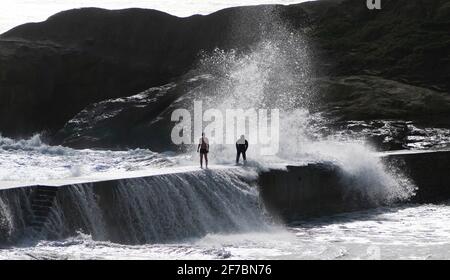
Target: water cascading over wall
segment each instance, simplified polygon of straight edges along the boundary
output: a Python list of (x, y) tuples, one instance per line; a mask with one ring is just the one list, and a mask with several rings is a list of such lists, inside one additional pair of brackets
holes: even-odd
[(2, 244), (14, 243), (21, 239), (59, 239), (75, 235), (79, 232), (90, 234), (94, 240), (106, 240), (119, 243), (134, 244), (155, 243), (177, 241), (203, 236), (209, 233), (226, 233), (265, 229), (268, 225), (258, 197), (258, 190), (253, 184), (256, 177), (248, 171), (231, 170), (208, 171), (161, 175), (150, 177), (63, 186), (59, 188), (52, 209), (45, 224), (38, 231), (29, 227), (31, 213), (29, 199), (33, 191), (33, 187), (7, 190), (2, 191), (0, 206), (0, 240)]
[(22, 235), (25, 231), (28, 223), (27, 219), (31, 216), (31, 207), (29, 198), (31, 197), (32, 192), (32, 188), (16, 188), (14, 189), (2, 190), (0, 197), (0, 246), (3, 244), (8, 244), (16, 241), (18, 236)]

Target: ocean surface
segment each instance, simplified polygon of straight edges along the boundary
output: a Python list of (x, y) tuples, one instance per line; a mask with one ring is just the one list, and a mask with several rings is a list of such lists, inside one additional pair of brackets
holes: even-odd
[(124, 245), (109, 242), (95, 241), (88, 235), (80, 234), (71, 238), (55, 241), (41, 241), (29, 244), (25, 243), (13, 248), (0, 249), (0, 259), (413, 259), (450, 259), (450, 204), (441, 205), (409, 205), (398, 207), (376, 209), (368, 211), (343, 214), (306, 221), (299, 221), (298, 225), (284, 226), (278, 225), (263, 231), (232, 234), (209, 234), (201, 238), (166, 244)]
[[(52, 238), (27, 231), (25, 214), (29, 193), (20, 188), (6, 194), (0, 191), (0, 239), (15, 239), (12, 243), (0, 247), (0, 259), (280, 259), (450, 259), (450, 203), (423, 205), (398, 205), (391, 202), (407, 199), (414, 195), (415, 185), (397, 166), (385, 166), (377, 155), (374, 148), (363, 139), (369, 134), (390, 142), (393, 124), (389, 121), (377, 124), (354, 122), (341, 131), (329, 131), (320, 115), (309, 113), (308, 106), (314, 99), (315, 89), (306, 83), (312, 72), (307, 39), (281, 26), (244, 54), (220, 50), (204, 56), (198, 65), (200, 73), (216, 73), (218, 80), (182, 97), (188, 105), (194, 100), (204, 100), (220, 112), (232, 108), (268, 108), (267, 104), (280, 109), (280, 127), (279, 152), (273, 157), (258, 156), (258, 145), (252, 145), (249, 150), (251, 160), (246, 168), (233, 167), (234, 145), (211, 145), (211, 163), (216, 166), (208, 171), (200, 171), (194, 146), (183, 155), (171, 152), (157, 153), (147, 149), (120, 150), (116, 151), (91, 149), (79, 150), (67, 147), (47, 145), (38, 134), (28, 139), (13, 139), (0, 136), (0, 187), (48, 182), (81, 181), (64, 189), (45, 224), (44, 233)], [(356, 191), (371, 200), (387, 206), (369, 210), (303, 220), (287, 225), (278, 222), (266, 212), (260, 200), (255, 178), (262, 169), (309, 162), (329, 164), (339, 167), (345, 180), (352, 183), (349, 191)], [(210, 13), (230, 6), (269, 3), (297, 3), (302, 1), (117, 1), (57, 1), (5, 0), (0, 11), (0, 33), (16, 25), (31, 21), (40, 21), (59, 11), (78, 7), (93, 6), (114, 9), (133, 7), (154, 8), (179, 16)], [(411, 132), (404, 144), (405, 149), (427, 149), (448, 147), (450, 136), (448, 129), (430, 127), (418, 128), (406, 121), (404, 126)], [(119, 184), (106, 204), (100, 205), (89, 179), (126, 177), (136, 172), (147, 172), (163, 175), (152, 179), (129, 178)], [(111, 231), (119, 237), (117, 242), (111, 242)], [(168, 171), (181, 170), (198, 172), (173, 173)], [(25, 230), (23, 237), (16, 235)], [(110, 213), (116, 218), (111, 221)], [(268, 18), (269, 23), (277, 22)]]
[[(130, 180), (121, 187), (119, 200), (113, 207), (126, 210), (127, 216), (117, 218), (124, 230), (129, 230), (130, 242), (113, 242), (106, 240), (103, 234), (107, 228), (103, 223), (103, 215), (92, 199), (93, 195), (89, 184), (74, 185), (68, 195), (76, 207), (68, 212), (57, 205), (47, 229), (57, 232), (63, 232), (67, 229), (63, 219), (72, 219), (72, 215), (94, 230), (88, 235), (80, 229), (75, 235), (47, 239), (36, 236), (24, 236), (19, 241), (0, 249), (0, 259), (450, 259), (450, 203), (424, 205), (406, 204), (302, 220), (286, 225), (271, 219), (259, 204), (258, 190), (241, 179), (257, 176), (259, 165), (244, 169), (226, 164), (213, 166), (212, 173), (193, 173), (187, 176), (173, 175), (159, 181)], [(0, 138), (0, 180), (3, 185), (24, 180), (29, 183), (44, 180), (66, 180), (86, 176), (122, 174), (149, 170), (163, 174), (173, 169), (199, 170), (194, 159), (187, 155), (158, 154), (144, 149), (121, 151), (76, 150), (65, 147), (46, 145), (38, 135), (29, 139), (15, 140), (4, 137)], [(373, 188), (367, 190), (368, 194), (386, 200), (391, 195), (407, 195), (401, 188), (385, 178), (386, 188), (370, 180), (384, 182), (381, 177), (388, 175), (375, 168), (362, 167), (355, 174), (350, 171), (349, 176), (361, 176), (362, 180)], [(13, 208), (4, 197), (0, 197), (0, 223), (6, 224), (17, 218)], [(143, 237), (133, 237), (133, 229), (145, 231)], [(368, 160), (364, 154), (369, 165), (377, 165), (374, 161)]]

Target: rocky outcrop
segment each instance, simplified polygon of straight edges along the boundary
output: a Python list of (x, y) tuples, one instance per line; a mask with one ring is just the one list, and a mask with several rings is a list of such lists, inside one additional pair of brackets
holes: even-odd
[(173, 108), (170, 106), (182, 100), (182, 96), (187, 95), (193, 90), (203, 85), (209, 81), (209, 76), (199, 76), (182, 80), (176, 83), (171, 83), (158, 87), (154, 87), (132, 96), (105, 100), (88, 106), (70, 120), (55, 136), (53, 141), (64, 145), (78, 148), (93, 147), (99, 148), (142, 147), (150, 147), (154, 150), (163, 150), (171, 147), (170, 131), (174, 125), (170, 118)]
[(369, 144), (374, 148), (380, 151), (385, 151), (407, 149), (419, 150), (430, 149), (450, 149), (450, 129), (441, 127), (432, 127), (436, 124), (429, 124), (429, 126), (417, 124), (411, 121), (393, 120), (379, 120), (357, 121), (353, 120), (351, 121), (341, 121), (335, 122), (331, 125), (334, 129), (333, 133), (333, 137), (342, 141), (355, 140), (359, 140)]
[(333, 62), (329, 70), (329, 75), (350, 75), (366, 73), (442, 91), (450, 92), (450, 32), (450, 7), (447, 0), (400, 0), (382, 1), (382, 10), (367, 10), (366, 1), (354, 0), (347, 0), (337, 4), (332, 4), (324, 8), (324, 4), (308, 3), (304, 5), (316, 15), (313, 19), (316, 25), (314, 37), (318, 39), (328, 58)]
[[(207, 16), (194, 16), (186, 18), (179, 18), (154, 10), (132, 9), (114, 11), (92, 8), (74, 10), (58, 13), (42, 23), (31, 23), (14, 28), (0, 36), (0, 131), (5, 135), (21, 135), (44, 130), (54, 131), (61, 128), (68, 120), (89, 104), (107, 99), (132, 95), (149, 88), (167, 83), (189, 70), (202, 51), (206, 52), (216, 49), (245, 48), (258, 40), (263, 28), (260, 24), (275, 8), (266, 6), (227, 9)], [(295, 12), (302, 19), (301, 8), (292, 8), (290, 12)]]
[[(217, 48), (245, 50), (269, 33), (275, 22), (281, 22), (296, 30), (305, 30), (314, 51), (312, 55), (316, 74), (327, 76), (317, 81), (325, 109), (340, 119), (395, 118), (430, 118), (439, 122), (449, 118), (448, 101), (450, 62), (449, 7), (445, 0), (418, 1), (398, 0), (383, 3), (382, 11), (368, 11), (365, 1), (355, 0), (340, 1), (317, 1), (287, 6), (262, 6), (230, 8), (205, 16), (178, 18), (158, 11), (137, 9), (111, 11), (93, 8), (72, 10), (56, 14), (44, 22), (25, 24), (0, 35), (0, 132), (7, 136), (22, 136), (47, 130), (52, 134), (64, 127), (73, 127), (73, 123), (65, 124), (84, 109), (90, 112), (100, 102), (134, 95), (145, 90), (172, 82), (183, 83), (179, 78), (194, 66), (200, 54)], [(166, 106), (165, 101), (159, 106), (154, 104), (147, 109), (157, 111), (152, 113), (146, 112), (145, 116), (155, 115)], [(95, 139), (89, 132), (84, 132), (84, 139)], [(71, 136), (69, 143), (83, 143)], [(148, 97), (161, 91), (150, 89)]]
[[(316, 98), (319, 105), (318, 110), (326, 113), (331, 117), (341, 120), (361, 120), (384, 119), (407, 119), (425, 122), (434, 122), (435, 125), (450, 125), (448, 118), (450, 110), (450, 95), (445, 92), (441, 92), (421, 87), (409, 85), (404, 83), (374, 76), (362, 75), (355, 75), (351, 76), (326, 77), (318, 79), (315, 83), (317, 90)], [(438, 123), (440, 119), (442, 123)]]
[[(450, 95), (373, 76), (346, 76), (348, 77), (325, 78), (318, 79), (314, 84), (317, 89), (315, 104), (322, 104), (314, 109), (326, 116), (326, 122), (321, 126), (325, 129), (319, 132), (327, 137), (332, 127), (334, 136), (344, 141), (350, 139), (359, 139), (370, 143), (379, 150), (442, 148), (450, 147), (450, 125), (448, 114), (450, 106)], [(53, 139), (55, 143), (77, 148), (97, 147), (95, 148), (146, 147), (156, 151), (174, 148), (170, 136), (175, 123), (171, 121), (171, 113), (178, 108), (190, 108), (197, 93), (206, 88), (219, 88), (220, 78), (216, 76), (195, 74), (187, 75), (175, 82), (158, 87), (154, 87), (133, 96), (105, 100), (88, 106), (66, 123)]]

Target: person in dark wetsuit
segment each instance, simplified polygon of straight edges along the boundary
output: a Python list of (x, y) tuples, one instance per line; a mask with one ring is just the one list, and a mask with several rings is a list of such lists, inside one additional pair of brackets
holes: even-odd
[(241, 135), (239, 139), (237, 140), (236, 145), (237, 154), (236, 157), (236, 164), (240, 163), (239, 162), (240, 155), (241, 153), (244, 161), (244, 165), (246, 162), (246, 151), (248, 148), (248, 141), (246, 140), (244, 135)]
[(200, 152), (200, 165), (202, 169), (203, 167), (203, 157), (205, 158), (206, 168), (208, 168), (208, 159), (207, 155), (209, 151), (209, 141), (207, 137), (205, 137), (205, 133), (203, 131), (202, 136), (199, 140), (198, 149), (197, 147), (197, 152)]

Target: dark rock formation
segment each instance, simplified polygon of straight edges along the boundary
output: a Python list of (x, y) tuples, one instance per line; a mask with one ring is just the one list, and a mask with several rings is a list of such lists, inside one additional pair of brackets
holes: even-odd
[(223, 10), (208, 16), (194, 16), (187, 18), (179, 18), (154, 10), (132, 9), (114, 11), (92, 8), (74, 10), (58, 13), (44, 22), (26, 24), (15, 28), (1, 35), (0, 40), (0, 131), (7, 135), (20, 135), (47, 129), (54, 131), (62, 127), (64, 123), (89, 104), (110, 98), (129, 96), (152, 87), (164, 84), (186, 72), (196, 60), (200, 52), (220, 48), (225, 49), (247, 47), (259, 39), (263, 27), (259, 23), (273, 11), (273, 7), (260, 6)]
[(167, 149), (171, 143), (170, 132), (174, 124), (170, 119), (172, 104), (176, 103), (178, 99), (192, 90), (208, 82), (208, 76), (201, 76), (182, 80), (177, 83), (171, 83), (158, 87), (154, 87), (133, 96), (105, 100), (100, 102), (89, 105), (68, 122), (54, 137), (54, 141), (64, 145), (78, 148), (91, 147), (101, 148), (140, 147), (150, 147), (154, 150)]
[[(113, 11), (92, 8), (72, 10), (56, 14), (44, 22), (27, 24), (14, 28), (0, 36), (0, 133), (9, 136), (22, 136), (45, 130), (55, 133), (76, 115), (91, 114), (100, 115), (101, 107), (108, 112), (117, 105), (112, 99), (130, 96), (172, 82), (184, 84), (178, 78), (192, 68), (201, 52), (209, 52), (215, 48), (245, 50), (269, 32), (276, 21), (306, 32), (314, 49), (314, 69), (328, 77), (316, 80), (325, 109), (341, 119), (415, 118), (441, 121), (449, 118), (448, 95), (450, 88), (450, 59), (449, 6), (446, 0), (394, 0), (383, 3), (382, 11), (371, 11), (366, 8), (366, 1), (347, 0), (343, 1), (317, 1), (288, 6), (263, 6), (230, 8), (209, 15), (178, 18), (153, 10), (132, 9)], [(95, 133), (83, 125), (75, 129), (73, 121), (65, 126), (63, 134), (59, 133), (57, 139), (67, 144), (81, 147), (83, 142), (100, 146), (102, 135), (111, 134), (105, 146), (114, 146), (139, 145), (139, 141), (123, 142), (118, 135), (126, 135), (138, 120), (148, 120), (166, 108), (168, 102), (164, 97), (160, 105), (155, 103), (138, 113), (130, 120), (128, 115), (119, 121), (123, 113), (117, 115), (115, 125), (106, 131)], [(162, 88), (148, 91), (146, 99), (152, 99), (151, 95), (161, 93)], [(125, 98), (128, 108), (140, 108), (132, 101)], [(74, 139), (82, 129), (82, 139)], [(102, 127), (107, 128), (107, 123), (95, 122)], [(178, 87), (176, 95), (183, 91)], [(118, 125), (127, 123), (127, 128)], [(64, 134), (71, 139), (61, 138)]]
[(360, 120), (383, 119), (411, 119), (425, 121), (434, 120), (435, 125), (439, 125), (438, 120), (447, 121), (446, 125), (450, 125), (448, 118), (450, 113), (450, 94), (407, 84), (374, 76), (360, 75), (358, 76), (348, 76), (328, 78), (329, 77), (319, 79), (315, 84), (318, 90), (316, 97), (320, 105), (319, 110), (325, 112), (330, 116), (342, 120)]
[[(319, 135), (328, 136), (331, 130), (334, 136), (342, 140), (359, 139), (370, 143), (379, 150), (392, 150), (414, 148), (445, 148), (450, 146), (450, 121), (446, 116), (450, 107), (450, 98), (448, 94), (372, 76), (350, 76), (348, 77), (322, 78), (315, 83), (318, 89), (316, 103), (322, 105), (315, 109), (326, 115), (325, 122), (320, 124)], [(171, 113), (178, 108), (191, 108), (197, 92), (210, 88), (219, 88), (220, 78), (212, 75), (194, 75), (190, 73), (177, 81), (163, 86), (151, 88), (133, 96), (105, 100), (88, 106), (70, 120), (54, 137), (55, 143), (78, 148), (92, 147), (101, 148), (126, 148), (146, 147), (156, 151), (163, 151), (171, 147), (171, 131), (175, 123), (171, 121)], [(402, 118), (416, 121), (404, 121)]]
[[(362, 72), (379, 75), (390, 79), (397, 80), (443, 91), (450, 91), (450, 26), (450, 6), (447, 0), (399, 0), (383, 1), (381, 10), (367, 10), (366, 1), (354, 0), (347, 0), (337, 4), (331, 5), (308, 3), (304, 6), (317, 13), (314, 21), (316, 27), (314, 37), (319, 40), (328, 57), (335, 63), (329, 70), (331, 75), (351, 75)], [(319, 8), (323, 13), (316, 12)]]
[(334, 127), (333, 136), (343, 141), (354, 140), (359, 140), (368, 143), (373, 147), (380, 151), (385, 151), (407, 149), (421, 150), (428, 149), (450, 149), (450, 129), (439, 127), (429, 127), (417, 124), (411, 121), (393, 120), (370, 120), (368, 121), (341, 121), (335, 122), (330, 127)]

